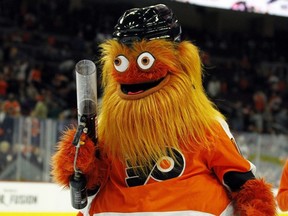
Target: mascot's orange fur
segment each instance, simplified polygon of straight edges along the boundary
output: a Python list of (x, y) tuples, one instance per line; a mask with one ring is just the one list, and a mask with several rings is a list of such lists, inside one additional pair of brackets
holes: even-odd
[[(148, 7), (128, 10), (119, 20), (114, 33), (114, 38), (101, 45), (102, 50), (103, 80), (104, 92), (98, 127), (98, 143), (93, 143), (87, 135), (83, 134), (80, 141), (84, 143), (80, 148), (77, 161), (77, 165), (87, 180), (87, 189), (96, 192), (91, 194), (88, 205), (80, 211), (79, 215), (150, 215), (219, 215), (272, 216), (276, 215), (276, 206), (270, 185), (263, 180), (255, 178), (253, 171), (254, 166), (239, 153), (237, 146), (222, 115), (207, 97), (203, 88), (201, 66), (198, 49), (188, 41), (180, 41), (181, 28), (172, 12), (164, 4)], [(69, 188), (69, 179), (74, 173), (73, 164), (76, 146), (71, 145), (76, 129), (72, 128), (64, 132), (52, 161), (52, 174), (56, 182)], [(145, 24), (143, 20), (151, 20), (152, 25)], [(140, 32), (139, 25), (146, 25)]]

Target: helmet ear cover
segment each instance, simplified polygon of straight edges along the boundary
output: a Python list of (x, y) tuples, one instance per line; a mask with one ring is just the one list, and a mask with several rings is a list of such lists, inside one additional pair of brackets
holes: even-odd
[(113, 37), (114, 39), (118, 40), (122, 43), (129, 45), (136, 41), (140, 41), (143, 39), (151, 40), (158, 39), (166, 39), (180, 43), (182, 30), (178, 20), (171, 10), (166, 5), (162, 4), (158, 4), (152, 6), (141, 8), (134, 8), (126, 11), (119, 19), (117, 23), (114, 28)]

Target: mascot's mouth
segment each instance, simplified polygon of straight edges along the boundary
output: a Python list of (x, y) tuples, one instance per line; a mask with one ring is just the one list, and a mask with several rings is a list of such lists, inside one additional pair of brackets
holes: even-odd
[(121, 84), (121, 90), (124, 94), (133, 95), (141, 93), (158, 85), (164, 78), (160, 78), (162, 79), (156, 81), (147, 83), (131, 84)]
[(139, 99), (151, 94), (157, 91), (163, 87), (169, 80), (170, 75), (167, 75), (167, 76), (155, 81), (151, 82), (134, 84), (120, 84), (118, 89), (118, 93), (121, 98), (126, 99)]

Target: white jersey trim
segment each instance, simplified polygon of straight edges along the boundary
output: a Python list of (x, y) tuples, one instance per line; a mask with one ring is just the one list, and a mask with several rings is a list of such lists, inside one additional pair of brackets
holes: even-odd
[(130, 215), (137, 216), (184, 216), (182, 215), (189, 216), (215, 216), (215, 215), (208, 213), (196, 211), (173, 211), (169, 212), (138, 212), (126, 213), (110, 212), (95, 214), (92, 216), (132, 216)]
[[(137, 212), (127, 213), (111, 212), (107, 212), (103, 213), (93, 214), (93, 216), (132, 216), (130, 215), (137, 216), (215, 216), (217, 215), (198, 211), (189, 210), (185, 211), (177, 211), (159, 212)], [(221, 214), (220, 216), (233, 216), (234, 209), (232, 205), (232, 203), (231, 202)]]

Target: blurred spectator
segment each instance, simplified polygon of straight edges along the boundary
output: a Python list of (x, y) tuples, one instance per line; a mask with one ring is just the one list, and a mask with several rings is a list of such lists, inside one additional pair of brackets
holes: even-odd
[(72, 119), (77, 119), (78, 117), (77, 108), (73, 108), (75, 109), (67, 109), (62, 111), (59, 115), (59, 120)]
[(258, 111), (251, 110), (250, 115), (250, 124), (249, 129), (251, 132), (262, 133), (264, 129), (264, 121), (262, 113), (261, 113)]
[(5, 111), (4, 113), (3, 107), (4, 103), (0, 101), (0, 141), (8, 141), (10, 143), (12, 142), (13, 126), (13, 121), (12, 117), (10, 117)]
[(271, 112), (274, 114), (275, 114), (280, 110), (282, 103), (282, 99), (278, 93), (276, 92), (272, 92), (272, 94), (269, 99), (268, 103), (270, 111)]
[(244, 129), (244, 118), (243, 107), (243, 103), (240, 101), (236, 101), (234, 105), (233, 110), (231, 114), (232, 117), (230, 121), (231, 125), (231, 129), (232, 128), (237, 131), (243, 131)]
[(21, 107), (19, 102), (16, 98), (14, 94), (11, 93), (8, 95), (8, 99), (3, 102), (3, 110), (8, 116), (13, 117), (19, 117), (21, 113)]
[(26, 80), (29, 67), (29, 62), (26, 60), (21, 60), (20, 58), (20, 60), (16, 62), (15, 67), (15, 79), (19, 82), (25, 82)]
[(43, 119), (47, 118), (48, 114), (48, 108), (47, 104), (45, 100), (45, 97), (42, 95), (38, 95), (36, 98), (37, 101), (35, 106), (31, 113), (31, 116), (34, 117), (41, 119)]
[(267, 103), (267, 98), (265, 94), (260, 90), (259, 90), (255, 92), (253, 96), (254, 106), (256, 111), (262, 113), (263, 113)]
[(70, 72), (74, 70), (75, 64), (76, 64), (74, 60), (70, 59), (68, 59), (64, 61), (59, 64), (59, 69), (61, 72), (62, 73)]
[(279, 131), (277, 132), (281, 133), (288, 134), (288, 114), (287, 107), (284, 107), (280, 109), (278, 113), (275, 114), (274, 121), (275, 127), (277, 127)]
[(13, 157), (12, 151), (10, 145), (11, 144), (7, 141), (0, 141), (0, 172), (1, 172), (6, 168), (9, 163), (13, 161), (14, 155)]
[(7, 94), (8, 84), (4, 77), (4, 74), (0, 74), (0, 99), (2, 99), (6, 98)]
[(58, 102), (53, 100), (52, 100), (50, 101), (49, 102), (48, 107), (49, 107), (47, 116), (48, 118), (59, 119), (60, 115), (61, 112), (63, 111), (60, 106)]
[(42, 67), (41, 69), (40, 65), (34, 65), (36, 66), (32, 67), (29, 73), (28, 82), (32, 83), (36, 88), (39, 92), (41, 90), (42, 86)]
[(214, 75), (208, 83), (207, 88), (207, 92), (209, 96), (213, 98), (217, 97), (221, 90), (221, 84), (219, 79), (217, 79)]

